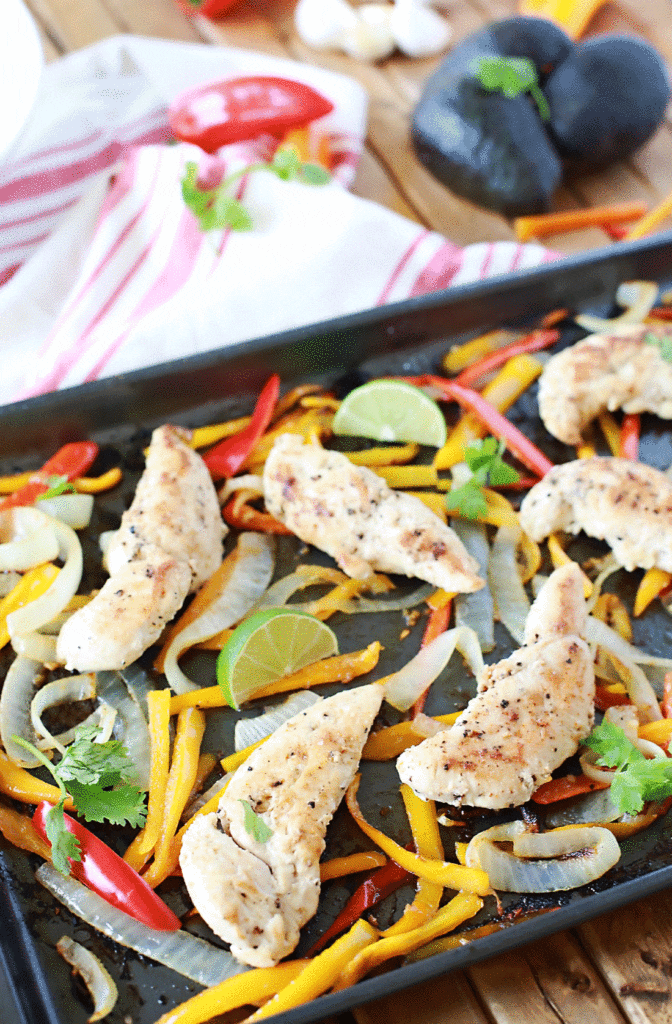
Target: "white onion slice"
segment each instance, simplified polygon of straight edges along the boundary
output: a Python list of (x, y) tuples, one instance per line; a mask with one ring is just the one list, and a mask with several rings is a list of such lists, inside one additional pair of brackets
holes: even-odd
[(517, 559), (517, 550), (522, 534), (522, 530), (511, 525), (505, 525), (498, 529), (491, 547), (488, 565), (488, 581), (493, 598), (496, 616), (503, 624), (517, 643), (521, 646), (525, 641), (525, 625), (530, 606), (530, 602), (521, 579)]
[(612, 822), (622, 817), (622, 813), (612, 802), (609, 788), (594, 790), (568, 802), (562, 801), (547, 812), (544, 819), (546, 828), (554, 828), (572, 824), (580, 824), (601, 825), (605, 823)]
[(658, 286), (655, 282), (647, 281), (631, 281), (622, 283), (618, 288), (616, 294), (616, 300), (619, 305), (627, 307), (625, 312), (613, 318), (601, 318), (587, 314), (574, 317), (575, 322), (585, 329), (595, 333), (611, 332), (620, 325), (637, 324), (641, 323), (650, 312), (657, 299), (658, 293)]
[(249, 969), (235, 960), (229, 952), (183, 930), (169, 932), (152, 929), (116, 908), (73, 878), (63, 876), (50, 864), (44, 863), (36, 871), (37, 880), (73, 913), (114, 941), (166, 966), (205, 987), (213, 986), (232, 976)]
[(254, 474), (246, 474), (241, 476), (228, 479), (219, 491), (218, 496), (221, 504), (224, 504), (229, 497), (237, 491), (243, 489), (253, 491), (259, 496), (263, 496), (264, 490), (262, 477)]
[(118, 991), (116, 985), (111, 976), (96, 956), (90, 951), (67, 936), (62, 936), (56, 944), (56, 949), (61, 956), (84, 981), (90, 994), (94, 1007), (94, 1011), (88, 1018), (88, 1024), (92, 1024), (105, 1018), (113, 1010), (118, 998)]
[(21, 580), (21, 574), (14, 571), (2, 571), (0, 574), (0, 598), (7, 596)]
[(238, 752), (270, 735), (283, 724), (321, 699), (319, 695), (307, 690), (295, 693), (280, 704), (263, 714), (248, 718), (242, 718), (237, 721), (234, 728), (234, 750)]
[(149, 786), (151, 744), (148, 725), (141, 704), (130, 693), (121, 675), (116, 672), (98, 672), (98, 696), (114, 707), (117, 713), (114, 725), (114, 736), (125, 746), (136, 770), (134, 780), (140, 789), (147, 790)]
[(661, 720), (662, 715), (655, 692), (645, 674), (633, 658), (639, 653), (613, 629), (598, 619), (588, 615), (584, 637), (587, 642), (601, 646), (611, 652), (628, 670), (629, 676), (623, 680), (630, 698), (640, 711), (645, 721)]
[[(56, 735), (56, 739), (64, 746), (68, 746), (75, 738), (76, 731), (80, 726), (89, 725), (96, 725), (100, 730), (95, 739), (96, 743), (105, 743), (111, 738), (117, 715), (116, 709), (105, 702), (101, 702), (92, 713), (76, 726)], [(44, 741), (37, 741), (38, 749), (45, 750)]]
[(38, 738), (32, 728), (30, 713), (30, 708), (36, 682), (42, 671), (43, 667), (40, 661), (17, 655), (7, 673), (0, 694), (0, 738), (6, 753), (13, 762), (25, 768), (36, 768), (41, 762), (12, 739), (15, 735), (35, 745)]
[(94, 498), (93, 494), (75, 493), (68, 493), (44, 499), (38, 499), (34, 505), (37, 509), (77, 530), (88, 527), (94, 507)]
[(17, 654), (39, 661), (44, 665), (58, 665), (56, 646), (57, 638), (51, 635), (44, 635), (38, 632), (32, 632), (12, 638), (12, 647)]
[(590, 749), (584, 749), (579, 757), (579, 761), (583, 774), (592, 780), (601, 783), (605, 783), (610, 786), (613, 779), (614, 770), (597, 764), (597, 761), (600, 755)]
[(58, 557), (59, 551), (59, 542), (51, 525), (43, 523), (36, 528), (14, 539), (0, 545), (0, 571), (14, 570), (22, 572), (44, 563), (52, 561)]
[(181, 819), (182, 822), (186, 822), (198, 812), (213, 797), (218, 793), (223, 792), (234, 773), (228, 772), (215, 781), (210, 787), (195, 798), (192, 802), (188, 804), (183, 813)]
[(31, 724), (36, 735), (42, 738), (47, 743), (38, 743), (39, 748), (44, 750), (57, 748), (62, 755), (66, 749), (59, 739), (51, 734), (42, 721), (41, 715), (49, 708), (65, 703), (92, 699), (96, 697), (96, 674), (92, 672), (60, 679), (46, 684), (38, 690), (31, 702), (30, 708)]
[(164, 671), (169, 684), (176, 694), (185, 693), (198, 687), (179, 669), (178, 660), (184, 651), (238, 622), (251, 610), (267, 587), (273, 575), (275, 546), (273, 537), (259, 533), (246, 532), (239, 535), (236, 551), (236, 558), (227, 585), (218, 598), (196, 619), (184, 628), (173, 640), (166, 652), (164, 663)]
[(435, 680), (446, 667), (456, 648), (463, 646), (473, 652), (473, 646), (479, 642), (473, 631), (464, 626), (445, 631), (423, 648), (401, 669), (387, 678), (384, 685), (386, 701), (398, 710), (407, 711)]
[[(59, 557), (64, 563), (58, 575), (47, 590), (39, 597), (11, 613), (7, 618), (7, 625), (11, 638), (36, 631), (56, 617), (64, 608), (77, 591), (82, 576), (82, 549), (78, 537), (70, 527), (45, 515), (43, 520), (52, 524), (59, 543)], [(34, 510), (36, 515), (44, 515)]]
[[(419, 588), (404, 596), (390, 599), (373, 599), (358, 595), (339, 603), (338, 610), (345, 614), (367, 614), (404, 611), (416, 606), (425, 600), (435, 592), (437, 588), (429, 584), (422, 584)], [(291, 603), (290, 607), (311, 613), (317, 602), (306, 602), (304, 603)]]
[[(488, 585), (471, 594), (458, 594), (454, 600), (456, 625), (473, 629), (479, 638), (482, 651), (487, 652), (495, 647), (494, 632), (494, 602)], [(451, 525), (469, 553), (477, 561), (480, 576), (487, 581), (488, 575), (489, 549), (485, 524), (452, 518)]]
[[(494, 827), (476, 835), (467, 846), (466, 862), (469, 867), (479, 867), (487, 872), (492, 887), (496, 890), (512, 892), (550, 892), (570, 890), (589, 883), (600, 877), (620, 860), (620, 848), (616, 839), (608, 829), (595, 826), (561, 829), (545, 833), (529, 833), (521, 820)], [(497, 845), (502, 842), (513, 842), (513, 853)]]
[(284, 606), (297, 591), (312, 586), (327, 584), (334, 585), (334, 569), (316, 565), (301, 565), (292, 573), (280, 578), (267, 589), (255, 606), (254, 611), (263, 610), (267, 608)]

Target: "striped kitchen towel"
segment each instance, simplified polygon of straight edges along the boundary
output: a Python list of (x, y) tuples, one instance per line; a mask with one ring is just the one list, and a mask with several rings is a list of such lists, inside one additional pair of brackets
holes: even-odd
[[(327, 319), (539, 263), (553, 257), (543, 247), (504, 242), (460, 247), (377, 204), (349, 193), (365, 131), (366, 97), (355, 81), (319, 69), (243, 51), (120, 36), (46, 66), (36, 108), (10, 159), (0, 169), (0, 302), (0, 329), (6, 366), (0, 384), (0, 402), (7, 402)], [(253, 219), (251, 231), (202, 231), (182, 199), (181, 182), (187, 161), (199, 164), (199, 177), (215, 182), (232, 170), (270, 155), (275, 141), (266, 138), (223, 148), (213, 157), (186, 143), (168, 145), (167, 105), (182, 91), (200, 82), (243, 74), (272, 74), (302, 80), (330, 98), (335, 109), (316, 126), (329, 137), (334, 176), (328, 185), (313, 187), (258, 171), (241, 179), (237, 194)]]

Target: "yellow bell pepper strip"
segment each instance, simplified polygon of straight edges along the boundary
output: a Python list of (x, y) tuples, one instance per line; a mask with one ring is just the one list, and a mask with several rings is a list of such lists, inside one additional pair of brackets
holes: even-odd
[(117, 466), (112, 468), (106, 472), (97, 477), (81, 477), (75, 478), (72, 482), (75, 490), (79, 493), (97, 494), (111, 489), (119, 484), (123, 475), (121, 468)]
[(142, 877), (153, 889), (164, 880), (174, 869), (174, 839), (180, 819), (192, 790), (197, 771), (201, 743), (205, 727), (205, 717), (201, 709), (190, 707), (179, 713), (178, 717), (171, 764), (166, 785), (163, 820), (160, 834), (155, 850), (154, 860)]
[(579, 39), (583, 34), (594, 16), (608, 0), (540, 0), (520, 0), (518, 11), (522, 14), (537, 16), (553, 21), (562, 28), (574, 40)]
[[(483, 390), (482, 398), (500, 413), (506, 412), (529, 387), (542, 371), (542, 364), (531, 355), (520, 355), (512, 358)], [(485, 437), (489, 431), (494, 433), (491, 427), (487, 425), (472, 411), (464, 414), (452, 432), (443, 448), (438, 451), (434, 459), (434, 465), (437, 470), (448, 469), (457, 463), (464, 461), (465, 449), (472, 441)], [(441, 381), (442, 377), (433, 379)]]
[(307, 396), (301, 399), (299, 404), (302, 408), (311, 409), (329, 409), (333, 411), (337, 411), (341, 404), (340, 400), (335, 399), (332, 395), (316, 395), (314, 396)]
[(39, 835), (34, 826), (31, 818), (12, 808), (0, 804), (0, 831), (8, 842), (16, 847), (38, 855), (51, 863), (51, 846)]
[(448, 888), (473, 892), (482, 897), (491, 892), (487, 873), (481, 870), (421, 856), (405, 849), (366, 821), (361, 813), (356, 796), (361, 776), (357, 775), (346, 792), (346, 801), (348, 809), (362, 831), (392, 859), (412, 873)]
[(226, 628), (228, 629), (223, 629), (218, 633), (208, 639), (196, 644), (195, 647), (200, 650), (213, 650), (220, 651), (225, 644), (234, 632), (233, 628)]
[(248, 1024), (256, 1021), (307, 1003), (332, 988), (344, 969), (359, 952), (377, 941), (378, 931), (365, 921), (360, 918), (346, 934), (337, 939), (334, 944), (314, 958), (296, 978), (291, 981), (262, 1007), (245, 1020)]
[(294, 433), (303, 437), (305, 441), (309, 440), (314, 433), (321, 437), (331, 435), (334, 412), (326, 410), (305, 410), (307, 411), (291, 413), (263, 435), (252, 450), (246, 462), (245, 468), (265, 461), (278, 436), (283, 433)]
[(366, 851), (325, 861), (320, 864), (320, 878), (322, 882), (363, 871), (367, 871), (381, 867), (388, 863), (387, 857), (382, 853), (375, 851)]
[(220, 764), (225, 774), (233, 773), (236, 769), (247, 760), (251, 753), (265, 742), (268, 737), (263, 738), (248, 746), (221, 759)]
[(365, 948), (354, 956), (347, 964), (333, 987), (333, 991), (340, 991), (353, 985), (374, 969), (391, 958), (405, 955), (454, 929), (477, 914), (483, 905), (483, 900), (473, 893), (467, 892), (460, 892), (429, 920), (414, 929), (387, 937), (381, 937), (378, 942)]
[(230, 437), (249, 426), (252, 416), (245, 416), (231, 420), (194, 429), (188, 442), (189, 446), (194, 449), (198, 449), (208, 447), (225, 438)]
[(595, 447), (590, 444), (583, 444), (577, 447), (577, 459), (585, 459), (594, 457), (597, 453)]
[(199, 993), (161, 1016), (155, 1024), (204, 1024), (216, 1017), (243, 1006), (261, 1004), (274, 995), (304, 970), (309, 961), (305, 960), (294, 960), (266, 968), (259, 968), (236, 975)]
[(313, 394), (319, 394), (322, 390), (322, 386), (315, 384), (307, 384), (294, 387), (280, 397), (276, 404), (271, 423), (275, 425), (297, 406), (303, 397)]
[(649, 740), (660, 745), (668, 744), (672, 738), (672, 718), (664, 718), (657, 721), (644, 724), (638, 727), (638, 737)]
[(407, 720), (379, 730), (369, 735), (362, 752), (362, 760), (376, 761), (381, 762), (395, 759), (406, 749), (412, 746), (417, 745), (427, 739), (427, 734), (414, 720)]
[(31, 471), (26, 473), (6, 475), (0, 477), (0, 494), (11, 494), (18, 490), (29, 482), (32, 475)]
[(437, 471), (434, 466), (422, 465), (409, 465), (407, 466), (382, 466), (373, 468), (376, 474), (383, 478), (390, 487), (396, 489), (403, 489), (435, 486), (437, 479)]
[[(563, 548), (557, 534), (550, 534), (547, 540), (548, 551), (554, 568), (559, 568), (573, 561)], [(591, 596), (593, 588), (592, 583), (588, 577), (582, 571), (584, 597), (587, 599)]]
[(586, 227), (630, 222), (640, 219), (647, 211), (647, 204), (639, 201), (610, 205), (514, 218), (514, 230), (519, 241), (526, 242), (533, 238), (543, 238), (548, 236), (582, 229)]
[(446, 507), (444, 495), (442, 493), (433, 491), (423, 491), (407, 490), (406, 493), (418, 499), (430, 509), (431, 511), (445, 522), (447, 522), (448, 514)]
[(624, 603), (616, 594), (608, 593), (602, 593), (595, 603), (592, 613), (594, 617), (599, 619), (616, 631), (626, 641), (631, 642), (633, 634), (631, 621)]
[(147, 696), (148, 723), (150, 738), (150, 772), (147, 815), (143, 829), (137, 834), (124, 854), (124, 859), (139, 871), (153, 852), (158, 842), (163, 827), (166, 789), (168, 779), (170, 756), (170, 704), (171, 694), (168, 689), (150, 691)]
[(651, 602), (670, 586), (672, 575), (666, 571), (653, 567), (645, 572), (639, 584), (634, 603), (633, 612), (635, 617), (640, 617)]
[(598, 423), (612, 455), (616, 457), (620, 456), (621, 437), (620, 428), (618, 423), (611, 413), (605, 411), (598, 415)]
[(431, 610), (437, 609), (451, 603), (456, 595), (454, 592), (450, 592), (440, 589), (426, 599), (426, 603)]
[(5, 647), (11, 638), (7, 626), (7, 618), (11, 612), (23, 607), (36, 599), (46, 592), (59, 574), (60, 570), (51, 563), (45, 563), (30, 570), (24, 574), (18, 584), (0, 602), (0, 648)]
[(638, 221), (625, 237), (625, 240), (629, 241), (641, 238), (650, 233), (657, 228), (660, 223), (672, 215), (672, 192), (657, 205), (657, 206)]
[[(365, 649), (320, 660), (256, 691), (252, 699), (264, 698), (277, 693), (310, 688), (314, 686), (337, 682), (348, 683), (376, 667), (382, 646), (378, 641), (373, 641)], [(173, 696), (171, 700), (171, 716), (188, 707), (212, 708), (228, 706), (219, 686), (212, 686)]]
[(473, 387), (485, 376), (497, 370), (507, 362), (512, 357), (541, 350), (549, 347), (560, 339), (560, 331), (554, 328), (538, 329), (484, 357), (464, 370), (455, 378), (456, 382), (464, 386)]
[[(15, 763), (11, 761), (4, 751), (0, 749), (0, 792), (22, 803), (37, 805), (45, 800), (53, 804), (58, 803), (61, 798), (61, 793), (58, 787), (43, 781)], [(65, 808), (72, 811), (75, 807), (69, 797), (64, 804)]]
[(499, 329), (476, 337), (461, 345), (453, 346), (443, 358), (442, 367), (447, 374), (456, 375), (482, 358), (522, 337), (522, 332), (515, 332)]
[(419, 451), (419, 445), (412, 442), (401, 446), (375, 447), (369, 449), (344, 453), (354, 465), (372, 467), (398, 465), (402, 465), (412, 461), (417, 455)]
[[(440, 836), (434, 800), (421, 800), (408, 785), (402, 784), (400, 790), (404, 803), (417, 853), (425, 857), (443, 861), (444, 852)], [(423, 878), (418, 878), (415, 897), (412, 903), (406, 907), (401, 918), (381, 934), (381, 938), (388, 938), (417, 928), (434, 917), (439, 908), (443, 894), (443, 886)]]

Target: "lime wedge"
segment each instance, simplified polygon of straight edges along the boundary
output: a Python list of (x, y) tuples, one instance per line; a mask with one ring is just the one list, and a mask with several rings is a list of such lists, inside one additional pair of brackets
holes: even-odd
[(405, 382), (392, 380), (373, 380), (351, 391), (342, 402), (334, 417), (333, 430), (335, 434), (369, 438), (380, 441), (397, 442), (413, 442), (439, 448), (445, 444), (447, 436), (446, 424), (439, 406), (419, 388)]
[(219, 654), (217, 662), (217, 680), (229, 705), (236, 709), (263, 687), (318, 660), (338, 654), (338, 642), (335, 634), (325, 623), (308, 613), (284, 607), (264, 610), (252, 614), (237, 627)]

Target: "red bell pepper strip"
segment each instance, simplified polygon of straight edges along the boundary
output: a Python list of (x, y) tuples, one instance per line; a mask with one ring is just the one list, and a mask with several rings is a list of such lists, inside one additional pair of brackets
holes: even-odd
[[(425, 647), (429, 644), (438, 636), (447, 630), (450, 619), (452, 607), (452, 601), (448, 601), (444, 606), (431, 609), (421, 642), (421, 647)], [(418, 698), (412, 706), (412, 717), (414, 718), (423, 711), (427, 696), (429, 692), (429, 686)]]
[(450, 379), (432, 374), (399, 378), (420, 387), (433, 387), (440, 391), (444, 400), (457, 402), (464, 408), (472, 412), (488, 429), (493, 435), (504, 441), (507, 447), (518, 460), (540, 478), (554, 468), (553, 463), (528, 438), (481, 395), (475, 390), (463, 386)]
[(595, 707), (601, 711), (605, 711), (610, 707), (622, 706), (631, 704), (632, 702), (627, 693), (623, 693), (613, 692), (609, 690), (602, 684), (596, 683), (596, 689), (594, 701)]
[(253, 531), (271, 534), (292, 536), (292, 530), (268, 513), (261, 511), (246, 503), (241, 503), (234, 497), (222, 508), (222, 515), (226, 523), (234, 528), (246, 531)]
[(653, 307), (648, 315), (654, 318), (662, 320), (672, 320), (672, 307), (668, 306), (664, 306), (662, 307)]
[(602, 789), (608, 788), (609, 784), (596, 781), (585, 775), (573, 776), (571, 775), (550, 780), (538, 788), (532, 795), (532, 800), (539, 804), (549, 804), (575, 796)]
[(189, 17), (193, 17), (197, 15), (202, 15), (209, 18), (214, 18), (223, 14), (239, 0), (178, 0), (178, 5), (183, 12)]
[(214, 480), (229, 478), (235, 475), (242, 466), (269, 424), (279, 395), (280, 377), (275, 373), (267, 381), (258, 398), (249, 425), (238, 433), (225, 439), (213, 448), (203, 459)]
[(81, 441), (66, 444), (47, 461), (31, 478), (28, 483), (0, 502), (0, 510), (13, 507), (31, 505), (38, 497), (49, 489), (51, 477), (65, 477), (69, 481), (84, 475), (93, 463), (98, 453), (98, 445), (91, 441)]
[(672, 718), (672, 672), (667, 672), (664, 677), (663, 692), (663, 697), (660, 706), (664, 718)]
[(285, 78), (264, 76), (248, 76), (208, 83), (183, 93), (170, 107), (168, 114), (170, 126), (176, 138), (195, 144), (208, 153), (213, 153), (224, 145), (256, 138), (264, 134), (280, 137), (290, 128), (303, 126), (333, 111), (333, 104), (318, 92), (306, 84)]
[[(82, 860), (69, 860), (72, 875), (111, 904), (152, 929), (164, 931), (180, 930), (181, 921), (135, 870), (108, 846), (71, 816), (64, 814), (65, 825), (69, 832), (75, 836), (80, 845)], [(46, 818), (53, 805), (43, 800), (38, 806), (33, 817), (33, 823), (40, 836), (49, 843), (46, 828)]]
[(640, 414), (624, 414), (621, 425), (620, 444), (620, 457), (637, 461), (639, 456), (639, 446), (641, 426)]
[(548, 347), (559, 340), (560, 332), (556, 329), (547, 329), (543, 330), (535, 330), (521, 339), (500, 348), (484, 357), (465, 369), (455, 378), (455, 382), (466, 387), (472, 387), (474, 383), (487, 373), (497, 369), (505, 363), (513, 356), (538, 351)]
[(388, 896), (414, 877), (411, 873), (401, 867), (394, 861), (390, 860), (386, 864), (369, 874), (352, 895), (341, 912), (327, 930), (313, 945), (306, 954), (307, 958), (314, 956), (335, 936), (346, 930), (369, 909)]

